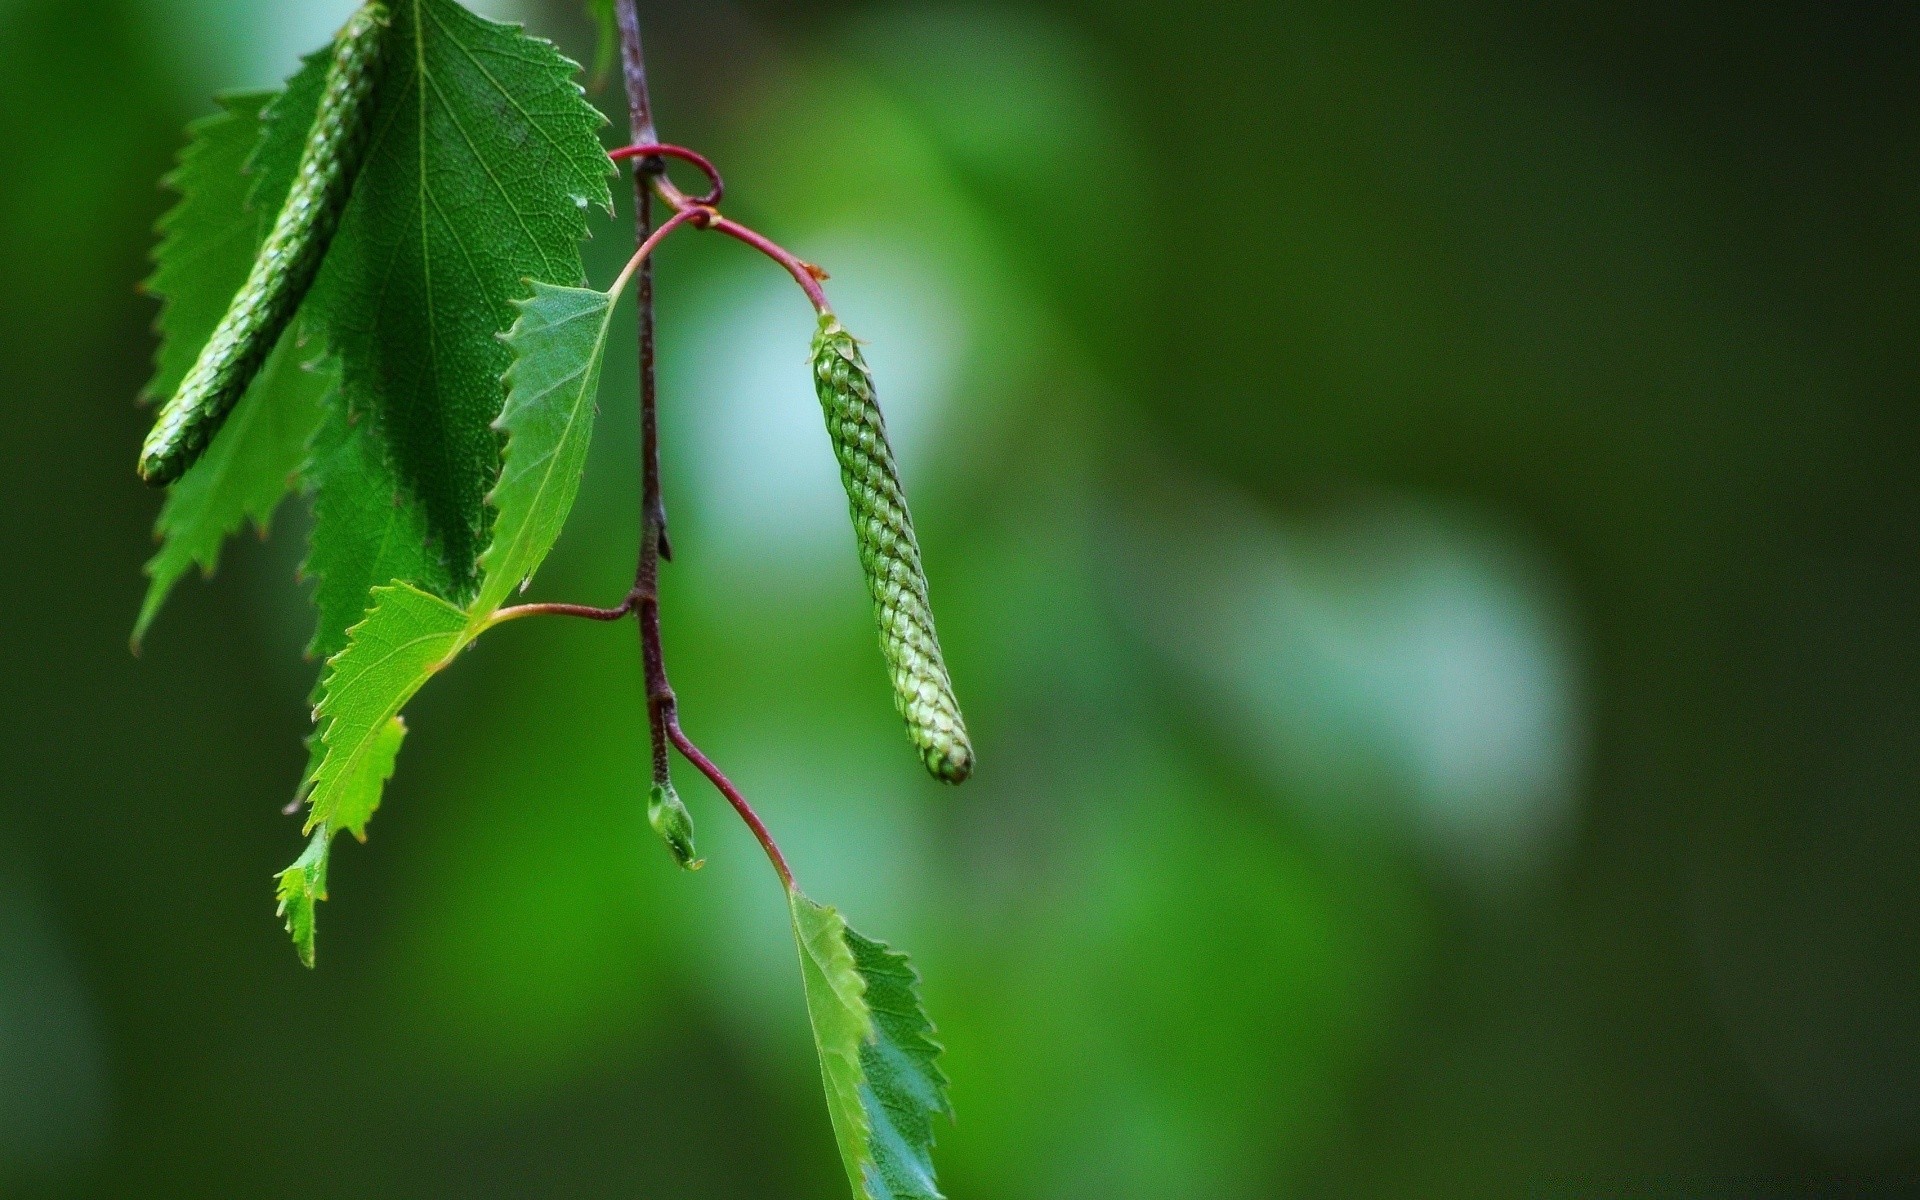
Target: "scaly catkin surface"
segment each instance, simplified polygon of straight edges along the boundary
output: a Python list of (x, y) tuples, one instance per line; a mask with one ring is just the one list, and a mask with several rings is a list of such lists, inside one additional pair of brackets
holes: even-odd
[(302, 154), (295, 182), (255, 260), (251, 272), (174, 397), (162, 409), (144, 445), (139, 466), (141, 477), (157, 486), (174, 482), (198, 459), (243, 395), (292, 319), (315, 276), (350, 195), (372, 123), (374, 86), (384, 47), (388, 15), (384, 5), (369, 2), (352, 16), (335, 40), (325, 90)]
[(973, 752), (940, 650), (916, 538), (868, 369), (855, 341), (830, 313), (824, 313), (813, 344), (813, 376), (848, 497), (859, 550), (893, 687), (895, 703), (929, 772), (949, 784), (965, 781), (973, 767)]

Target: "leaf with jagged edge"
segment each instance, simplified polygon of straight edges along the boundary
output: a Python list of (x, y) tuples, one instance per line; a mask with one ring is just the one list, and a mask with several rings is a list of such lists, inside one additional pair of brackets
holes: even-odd
[(937, 1063), (940, 1050), (918, 995), (918, 978), (906, 957), (853, 931), (838, 913), (791, 889), (789, 898), (808, 1008), (818, 1050), (831, 1119), (855, 1200), (941, 1200), (932, 1160), (934, 1114), (952, 1115), (946, 1097), (946, 1080)]
[(285, 926), (304, 965), (312, 968), (315, 963), (316, 905), (326, 899), (326, 877), (333, 831), (323, 827), (313, 831), (307, 847), (295, 862), (276, 876), (277, 915), (284, 918)]
[[(344, 649), (330, 659), (318, 695), (305, 794), (309, 807), (307, 829), (327, 834), (280, 877), (279, 904), (304, 961), (312, 962), (314, 901), (323, 894), (330, 831), (344, 828), (364, 838), (365, 825), (378, 805), (400, 743), (399, 712), (412, 695), (485, 629), (497, 609), (538, 567), (558, 536), (577, 494), (593, 429), (598, 378), (614, 297), (590, 290), (537, 285), (507, 340), (515, 357), (508, 376), (510, 395), (499, 424), (508, 437), (501, 480), (489, 499), (497, 506), (494, 543), (482, 558), (487, 574), (481, 592), (467, 611), (404, 582), (372, 589), (373, 605), (349, 632)], [(320, 458), (322, 471), (354, 472), (363, 480), (380, 466), (356, 458), (377, 448), (370, 439), (353, 438), (337, 411), (323, 435), (337, 444)], [(382, 529), (382, 539), (399, 526), (405, 539), (424, 536), (422, 526), (406, 524), (406, 507), (387, 503), (383, 513), (362, 513), (360, 522), (336, 517), (328, 526), (341, 531)], [(366, 489), (321, 489), (323, 499), (366, 494)], [(323, 608), (328, 602), (329, 575), (321, 583)], [(377, 545), (366, 552), (377, 561)]]
[[(314, 829), (307, 849), (290, 867), (276, 876), (278, 908), (303, 963), (310, 968), (315, 964), (316, 905), (327, 897), (327, 871), (334, 828), (323, 826)], [(379, 733), (365, 756), (351, 786), (364, 794), (359, 798), (347, 801), (346, 807), (363, 807), (369, 812), (377, 805), (386, 781), (391, 778), (406, 731), (405, 722), (395, 716)]]
[(379, 115), (348, 207), (308, 304), (341, 362), (348, 413), (373, 423), (398, 480), (421, 507), (456, 601), (466, 603), (478, 585), (477, 557), (487, 543), (492, 514), (485, 501), (502, 468), (500, 436), (493, 427), (506, 395), (501, 381), (512, 355), (498, 336), (510, 326), (530, 280), (576, 286), (584, 277), (580, 248), (591, 204), (611, 210), (611, 164), (597, 136), (605, 120), (584, 98), (572, 63), (547, 42), (478, 16), (451, 0), (391, 0), (390, 45), (378, 85)]
[[(374, 587), (401, 579), (438, 594), (449, 594), (452, 585), (442, 560), (432, 547), (424, 509), (400, 484), (391, 467), (384, 444), (369, 416), (349, 414), (345, 395), (336, 387), (321, 400), (323, 415), (301, 470), (313, 513), (308, 555), (301, 567), (301, 577), (313, 580), (318, 623), (307, 653), (325, 660), (346, 647), (348, 629), (364, 616)], [(249, 167), (257, 180), (253, 205), (277, 204), (290, 187), (292, 167), (287, 167), (284, 183), (278, 176), (283, 164), (297, 165), (324, 88), (331, 52), (323, 50), (309, 56), (261, 114), (261, 141)], [(308, 306), (309, 329), (316, 321), (317, 306)], [(344, 252), (337, 234), (330, 255)]]
[(369, 767), (378, 761), (384, 733), (409, 699), (471, 640), (468, 613), (439, 598), (404, 583), (374, 589), (374, 603), (364, 620), (351, 631), (347, 648), (330, 661), (316, 715), (323, 724), (324, 757), (309, 786), (306, 831), (323, 826), (364, 837), (365, 826), (380, 798), (379, 781), (370, 778)]
[[(256, 92), (220, 97), (221, 111), (189, 126), (191, 139), (166, 182), (182, 198), (160, 223), (162, 238), (154, 253), (156, 268), (145, 287), (163, 301), (156, 327), (161, 336), (154, 377), (143, 394), (165, 398), (179, 385), (245, 279), (257, 249), (291, 183), (298, 154), (257, 154), (262, 138), (261, 114), (274, 93)], [(155, 528), (162, 548), (144, 567), (150, 581), (131, 639), (137, 648), (174, 585), (195, 565), (211, 576), (225, 540), (250, 521), (263, 534), (304, 458), (307, 442), (319, 420), (321, 398), (332, 385), (332, 375), (309, 368), (318, 350), (302, 350), (294, 336), (282, 341), (199, 463), (169, 489)]]
[(601, 363), (613, 312), (613, 296), (597, 291), (535, 283), (533, 296), (518, 303), (520, 316), (504, 340), (515, 357), (506, 375), (509, 396), (495, 427), (508, 438), (500, 480), (488, 497), (496, 512), (493, 542), (480, 560), (484, 576), (475, 609), (490, 614), (528, 581), (556, 542), (577, 495), (594, 426)]
[(452, 661), (478, 632), (465, 611), (403, 582), (373, 590), (374, 602), (363, 621), (352, 628), (346, 648), (328, 662), (315, 711), (316, 733), (309, 743), (311, 759), (302, 794), (309, 808), (304, 831), (314, 838), (300, 858), (278, 876), (277, 901), (303, 963), (314, 965), (315, 904), (326, 897), (326, 873), (332, 837), (342, 829), (365, 841), (367, 823), (379, 805), (407, 730), (399, 711), (431, 676)]

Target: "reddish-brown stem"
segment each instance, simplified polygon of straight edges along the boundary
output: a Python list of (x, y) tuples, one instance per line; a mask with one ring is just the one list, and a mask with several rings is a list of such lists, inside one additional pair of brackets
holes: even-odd
[[(689, 204), (710, 207), (720, 205), (724, 195), (724, 182), (714, 163), (694, 150), (675, 145), (659, 143), (642, 143), (612, 150), (608, 156), (613, 160), (675, 158), (693, 165), (707, 176), (710, 185), (708, 195), (691, 201), (673, 187), (674, 194), (679, 202), (669, 200), (670, 205), (677, 209)], [(662, 171), (655, 177), (656, 188), (673, 188), (671, 182)]]
[[(715, 209), (724, 193), (724, 182), (717, 168), (705, 156), (684, 147), (648, 141), (612, 150), (609, 156), (616, 161), (627, 159), (637, 160), (642, 174), (654, 163), (651, 175), (653, 191), (678, 214), (689, 210)], [(700, 225), (732, 237), (759, 251), (788, 270), (819, 312), (828, 312), (829, 305), (820, 283), (824, 273), (760, 233), (714, 211)], [(711, 186), (708, 196), (696, 200), (688, 198), (667, 177), (659, 159), (671, 157), (694, 164), (707, 176)]]
[(784, 857), (764, 823), (746, 799), (718, 767), (693, 743), (680, 726), (677, 715), (669, 702), (666, 717), (668, 733), (679, 752), (707, 778), (726, 798), (760, 843), (785, 887), (791, 892), (795, 886), (793, 875)]
[[(673, 694), (666, 675), (661, 642), (658, 597), (659, 564), (665, 525), (658, 443), (653, 276), (651, 259), (643, 259), (638, 278), (639, 409), (641, 440), (641, 532), (633, 593), (643, 598), (637, 607), (648, 709), (654, 782), (665, 785), (670, 779), (670, 755), (665, 716)], [(625, 85), (629, 102), (631, 134), (637, 144), (657, 144), (635, 0), (617, 0), (616, 9)], [(634, 164), (636, 242), (643, 245), (654, 235), (651, 181), (663, 173), (663, 163), (642, 158)]]
[(718, 217), (712, 210), (700, 205), (690, 205), (679, 209), (665, 222), (651, 232), (640, 245), (609, 290), (609, 294), (616, 299), (623, 293), (632, 276), (647, 263), (661, 242), (679, 226), (689, 223), (705, 228)]
[[(666, 552), (666, 520), (660, 479), (652, 261), (645, 249), (678, 222), (713, 224), (718, 217), (710, 208), (687, 200), (665, 177), (664, 165), (651, 111), (636, 0), (616, 0), (616, 14), (630, 114), (631, 134), (636, 144), (652, 153), (636, 153), (634, 176), (638, 282), (641, 505), (641, 535), (633, 590), (630, 594), (640, 631), (654, 782), (670, 783), (670, 742), (719, 789), (754, 833), (786, 888), (793, 889), (793, 874), (764, 824), (730, 781), (680, 730), (674, 697), (664, 663), (658, 593), (659, 565)], [(676, 213), (657, 233), (653, 226), (652, 200), (655, 187)], [(696, 164), (710, 172), (717, 201), (721, 181), (710, 165), (696, 156)]]
[(633, 613), (639, 598), (630, 594), (619, 606), (608, 608), (562, 603), (540, 603), (515, 606), (499, 610), (487, 621), (490, 626), (526, 617), (539, 616), (565, 616), (605, 622), (620, 620)]
[(704, 226), (732, 237), (758, 250), (787, 269), (806, 294), (818, 312), (829, 312), (829, 304), (820, 283), (820, 274), (817, 269), (757, 232), (715, 212), (712, 219)]

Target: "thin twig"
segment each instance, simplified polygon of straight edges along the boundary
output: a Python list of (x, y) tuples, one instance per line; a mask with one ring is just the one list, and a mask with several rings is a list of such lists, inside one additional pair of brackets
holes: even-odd
[[(700, 770), (728, 800), (759, 841), (784, 885), (792, 891), (793, 874), (765, 825), (737, 789), (681, 730), (663, 656), (658, 588), (660, 559), (668, 556), (658, 437), (653, 275), (651, 256), (644, 252), (673, 226), (685, 220), (702, 226), (718, 224), (718, 213), (687, 199), (665, 180), (665, 162), (659, 154), (636, 156), (634, 176), (638, 276), (639, 374), (641, 441), (641, 536), (631, 601), (638, 616), (655, 783), (670, 784), (670, 744)], [(617, 0), (616, 11), (634, 143), (649, 148), (658, 144), (649, 96), (636, 0)], [(665, 183), (664, 196), (676, 212), (656, 233), (652, 218), (653, 187)], [(719, 192), (718, 174), (713, 172), (714, 191)]]
[(806, 294), (818, 312), (828, 312), (830, 307), (820, 283), (824, 272), (794, 255), (766, 237), (747, 227), (716, 213), (712, 219), (703, 226), (732, 237), (758, 250), (787, 269)]
[[(707, 157), (684, 147), (644, 140), (609, 152), (614, 161), (633, 159), (649, 174), (654, 193), (678, 214), (690, 211), (715, 210), (724, 194), (724, 182), (717, 168)], [(699, 226), (726, 234), (757, 250), (785, 268), (794, 277), (818, 312), (828, 312), (830, 307), (820, 283), (827, 275), (820, 268), (803, 260), (764, 235), (715, 211), (705, 211)], [(706, 175), (710, 186), (707, 196), (690, 200), (666, 175), (664, 159), (670, 157), (693, 164)]]
[(565, 616), (605, 622), (621, 620), (632, 613), (638, 601), (637, 596), (629, 595), (619, 606), (607, 608), (565, 603), (539, 603), (514, 606), (498, 610), (487, 620), (488, 627), (531, 616)]
[[(641, 531), (633, 594), (643, 597), (637, 607), (648, 709), (654, 781), (665, 785), (669, 780), (670, 757), (665, 708), (672, 702), (672, 691), (666, 675), (661, 644), (658, 596), (659, 565), (665, 518), (660, 478), (658, 441), (653, 274), (651, 261), (643, 261), (638, 278), (639, 403), (641, 434)], [(636, 0), (618, 0), (616, 11), (625, 86), (629, 102), (631, 135), (637, 144), (658, 142), (653, 119)], [(654, 235), (650, 177), (665, 167), (658, 158), (637, 160), (634, 170), (636, 243), (645, 244)]]
[(667, 718), (667, 730), (677, 748), (726, 798), (760, 843), (786, 888), (790, 891), (795, 887), (793, 875), (784, 857), (763, 821), (738, 789), (727, 777), (691, 740), (681, 728), (676, 712), (669, 708)]
[(657, 174), (655, 182), (656, 190), (660, 190), (671, 206), (678, 208), (691, 204), (709, 207), (719, 206), (724, 196), (724, 182), (711, 160), (693, 150), (676, 145), (659, 143), (639, 143), (609, 151), (609, 157), (616, 162), (628, 159), (653, 159), (671, 157), (694, 165), (706, 175), (709, 183), (709, 192), (699, 199), (689, 201), (674, 188), (678, 201), (664, 194), (665, 189), (673, 186), (663, 171)]

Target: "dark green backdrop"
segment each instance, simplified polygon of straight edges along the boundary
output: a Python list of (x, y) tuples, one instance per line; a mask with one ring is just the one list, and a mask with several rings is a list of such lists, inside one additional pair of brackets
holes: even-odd
[[(1802, 1194), (1804, 1186), (1911, 1181), (1920, 1173), (1920, 903), (1916, 231), (1920, 231), (1920, 23), (1908, 5), (911, 4), (650, 6), (661, 128), (724, 164), (735, 211), (832, 269), (835, 300), (869, 345), (915, 499), (951, 664), (981, 752), (977, 781), (951, 792), (924, 780), (890, 713), (828, 451), (802, 365), (809, 314), (772, 269), (714, 238), (672, 244), (660, 265), (668, 497), (675, 517), (667, 641), (689, 727), (764, 806), (811, 891), (915, 954), (946, 1041), (960, 1123), (941, 1132), (942, 1181), (957, 1200)], [(316, 974), (302, 971), (271, 914), (271, 876), (300, 845), (280, 808), (300, 772), (307, 686), (298, 505), (177, 596), (138, 660), (125, 649), (157, 498), (134, 479), (153, 305), (136, 293), (178, 131), (217, 86), (271, 82), (350, 5), (258, 0), (0, 0), (0, 513), (0, 1192), (10, 1196), (843, 1196), (776, 889), (747, 839), (688, 777), (712, 865), (682, 877), (645, 829), (637, 653), (631, 630), (530, 623), (499, 632), (425, 693), (371, 844), (339, 853)], [(610, 362), (593, 469), (540, 596), (610, 603), (625, 585), (633, 538), (631, 354)], [(592, 51), (584, 16), (561, 3), (518, 10), (582, 58)], [(626, 252), (625, 218), (601, 222), (588, 258), (603, 285)]]

